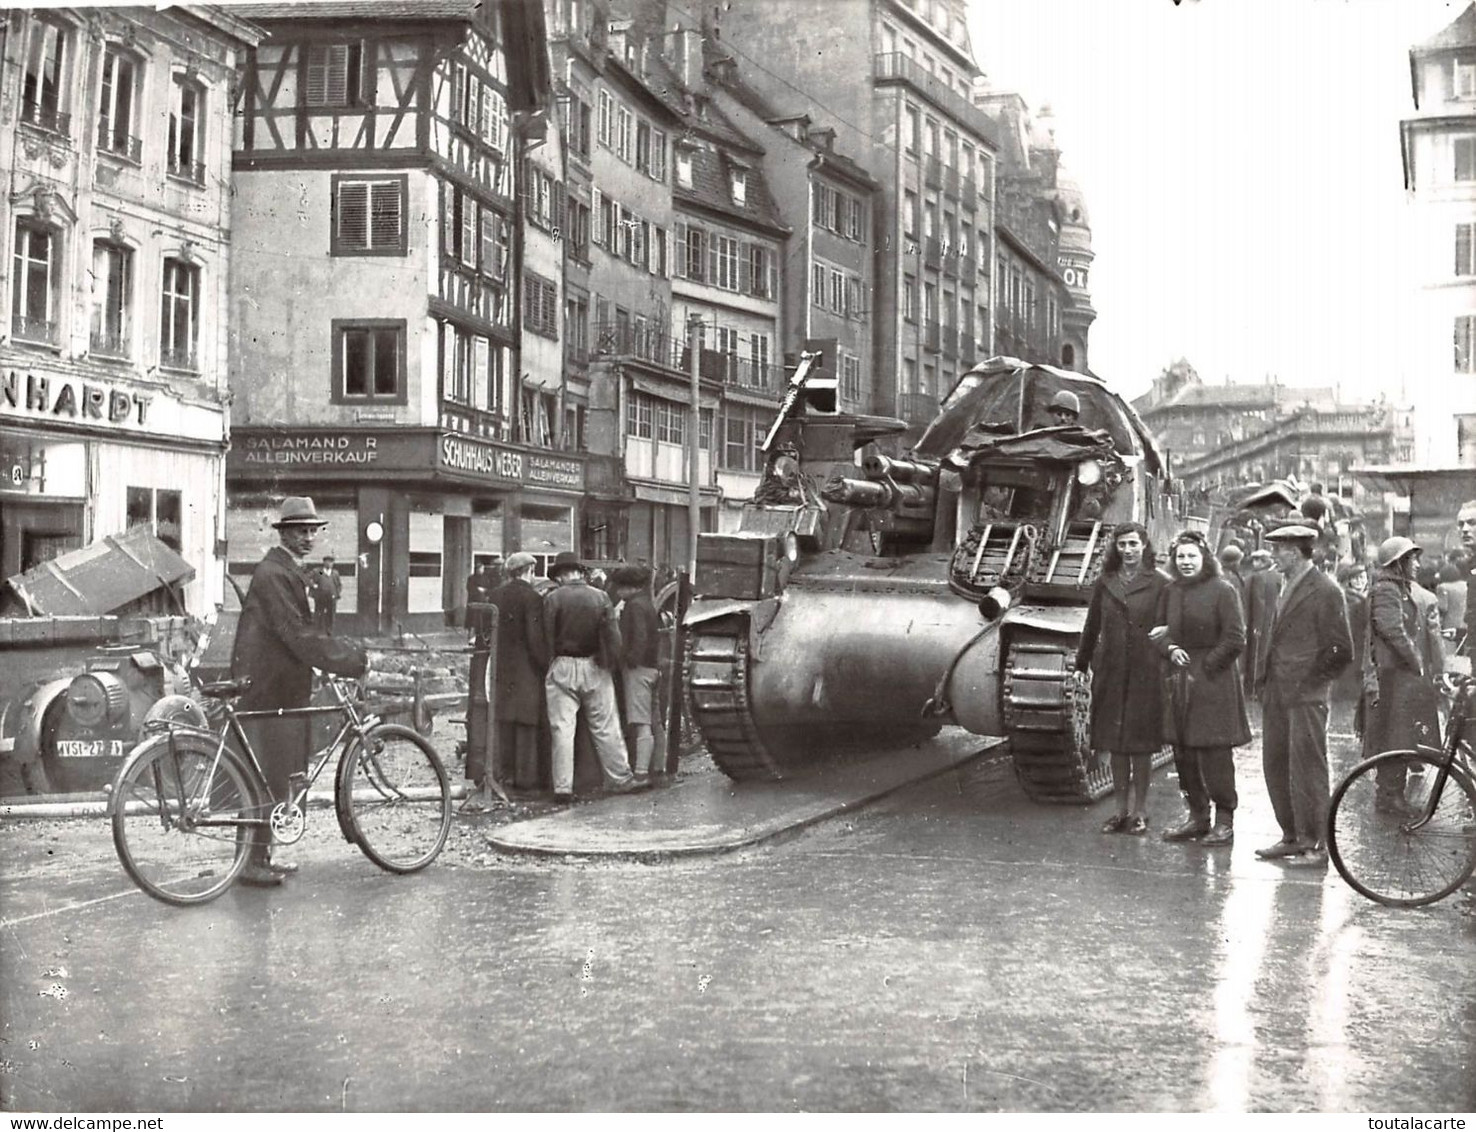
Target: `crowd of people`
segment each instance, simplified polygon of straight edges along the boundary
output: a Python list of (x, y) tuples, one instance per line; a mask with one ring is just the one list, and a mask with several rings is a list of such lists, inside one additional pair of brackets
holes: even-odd
[(491, 809), (508, 789), (534, 794), (551, 789), (556, 803), (572, 802), (575, 792), (575, 750), (586, 742), (598, 760), (607, 793), (624, 793), (646, 788), (664, 768), (656, 757), (659, 720), (655, 704), (660, 621), (652, 597), (652, 573), (642, 565), (623, 565), (596, 579), (574, 552), (559, 552), (547, 569), (555, 588), (542, 595), (534, 586), (535, 557), (523, 552), (513, 553), (501, 567), (505, 580), (497, 585), (489, 562), (468, 581), (468, 625), (475, 639), (489, 637), (486, 611), (496, 607), (496, 667), (490, 695), (496, 727), (493, 765), (487, 766), (481, 750), (469, 750), (466, 774), (475, 787), (461, 809), (473, 814)]
[[(1238, 794), (1233, 749), (1251, 741), (1250, 701), (1260, 702), (1263, 783), (1282, 833), (1278, 842), (1256, 850), (1256, 856), (1298, 867), (1326, 865), (1324, 834), (1330, 790), (1327, 750), (1329, 714), (1334, 705), (1346, 705), (1365, 754), (1439, 744), (1437, 683), (1454, 651), (1468, 652), (1475, 603), (1466, 598), (1476, 560), (1475, 500), (1462, 505), (1455, 521), (1462, 545), (1427, 564), (1422, 547), (1402, 535), (1384, 540), (1369, 561), (1340, 561), (1326, 550), (1316, 514), (1293, 513), (1249, 555), (1233, 541), (1213, 553), (1203, 533), (1189, 529), (1174, 538), (1161, 562), (1145, 527), (1134, 522), (1116, 528), (1091, 599), (1076, 662), (1078, 679), (1091, 681), (1094, 755), (1111, 759), (1116, 806), (1101, 832), (1144, 836), (1148, 831), (1147, 802), (1153, 755), (1171, 745), (1187, 816), (1162, 834), (1162, 840), (1225, 848), (1233, 843)], [(1379, 778), (1374, 804), (1378, 813), (1407, 816), (1405, 769), (1395, 764)]]

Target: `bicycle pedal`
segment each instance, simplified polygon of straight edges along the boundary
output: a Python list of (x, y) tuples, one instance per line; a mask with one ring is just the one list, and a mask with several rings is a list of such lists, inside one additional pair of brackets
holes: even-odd
[(285, 845), (293, 844), (305, 836), (306, 822), (304, 811), (297, 805), (292, 803), (278, 803), (273, 808), (270, 815), (269, 823), (274, 843)]

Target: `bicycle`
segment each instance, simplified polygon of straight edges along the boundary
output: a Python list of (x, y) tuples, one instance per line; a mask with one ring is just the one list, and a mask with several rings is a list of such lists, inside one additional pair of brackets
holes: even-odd
[[(1414, 907), (1433, 903), (1453, 893), (1476, 872), (1476, 791), (1471, 744), (1464, 734), (1476, 711), (1476, 678), (1459, 676), (1442, 678), (1442, 690), (1450, 703), (1442, 746), (1386, 751), (1361, 761), (1348, 772), (1330, 797), (1326, 844), (1334, 866), (1348, 884), (1368, 899), (1393, 907)], [(1381, 769), (1397, 769), (1402, 764), (1407, 770), (1405, 805), (1399, 813), (1376, 805), (1376, 776)]]
[[(197, 691), (218, 704), (219, 730), (164, 720), (130, 753), (113, 782), (109, 810), (115, 848), (126, 873), (150, 896), (173, 905), (202, 904), (224, 893), (245, 866), (253, 843), (268, 836), (274, 844), (294, 844), (306, 833), (308, 792), (336, 752), (339, 756), (334, 785), (335, 808), (342, 836), (382, 869), (397, 874), (415, 873), (429, 865), (443, 848), (452, 822), (451, 784), (443, 764), (427, 740), (412, 729), (360, 712), (354, 682), (326, 675), (325, 682), (337, 704), (284, 710), (236, 711), (232, 701), (246, 690), (249, 680), (205, 683)], [(293, 776), (290, 802), (275, 802), (242, 721), (257, 718), (303, 718), (336, 713), (341, 721), (333, 740), (310, 756), (308, 772)]]

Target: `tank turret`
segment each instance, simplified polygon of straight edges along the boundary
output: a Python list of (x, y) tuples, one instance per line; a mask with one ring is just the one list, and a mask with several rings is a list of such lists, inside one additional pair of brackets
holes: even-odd
[[(1021, 783), (1038, 800), (1086, 801), (1111, 790), (1110, 769), (1097, 767), (1090, 751), (1088, 690), (1074, 678), (1074, 660), (1091, 592), (1117, 524), (1133, 519), (1161, 529), (1173, 520), (1166, 473), (1152, 438), (1128, 405), (1095, 377), (995, 357), (962, 377), (912, 450), (895, 457), (877, 452), (871, 443), (891, 430), (877, 418), (809, 417), (785, 409), (768, 439), (784, 438), (786, 460), (746, 507), (740, 532), (699, 538), (699, 577), (713, 580), (690, 608), (686, 684), (695, 719), (718, 766), (733, 777), (785, 778), (817, 758), (894, 739), (920, 738), (948, 723), (982, 734), (1008, 736)], [(803, 402), (801, 381), (785, 405)]]

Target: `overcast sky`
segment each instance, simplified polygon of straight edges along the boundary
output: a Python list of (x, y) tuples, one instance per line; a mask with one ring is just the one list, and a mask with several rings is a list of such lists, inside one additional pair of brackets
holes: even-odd
[[(1171, 360), (1184, 355), (1207, 381), (1254, 381), (1273, 373), (1289, 385), (1339, 385), (1349, 400), (1371, 397), (1398, 384), (1401, 311), (1407, 310), (1411, 276), (1401, 261), (1399, 235), (1408, 222), (1398, 139), (1398, 120), (1413, 113), (1407, 50), (1454, 20), (1467, 4), (1430, 0), (1186, 0), (1178, 7), (1170, 0), (972, 0), (971, 31), (976, 58), (997, 88), (1020, 91), (1035, 109), (1050, 105), (1064, 158), (1085, 191), (1094, 242), (1093, 302), (1099, 313), (1089, 340), (1090, 366), (1124, 393), (1136, 396)], [(1409, 395), (1419, 392), (1419, 378), (1409, 374)]]

